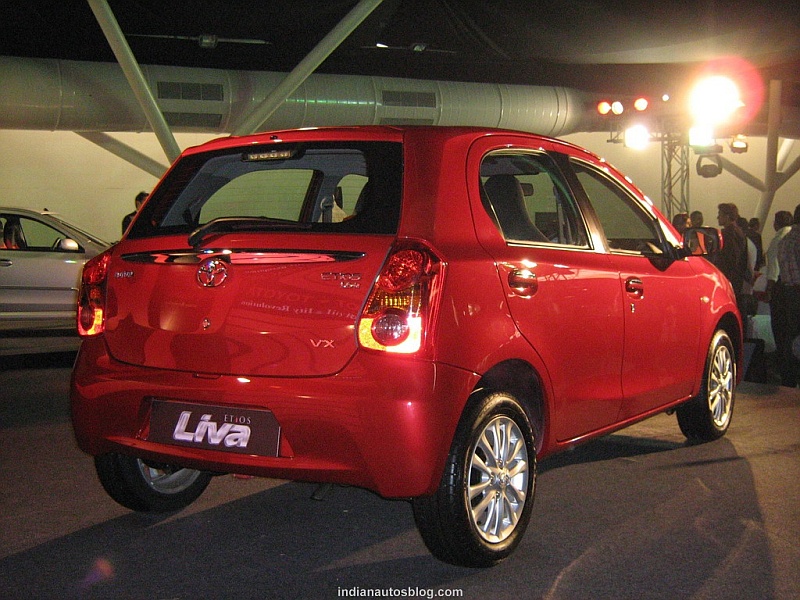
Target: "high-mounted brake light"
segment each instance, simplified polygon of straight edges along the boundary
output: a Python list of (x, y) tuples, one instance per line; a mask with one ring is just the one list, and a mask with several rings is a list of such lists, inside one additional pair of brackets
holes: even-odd
[(359, 343), (366, 348), (398, 353), (415, 353), (422, 347), (425, 329), (428, 325), (440, 275), (440, 260), (426, 248), (420, 247), (393, 249), (378, 277), (359, 321), (358, 333)]
[(77, 311), (77, 324), (78, 334), (82, 337), (89, 337), (98, 335), (103, 333), (105, 328), (105, 321), (106, 285), (110, 252), (104, 252), (91, 259), (85, 264), (83, 269)]

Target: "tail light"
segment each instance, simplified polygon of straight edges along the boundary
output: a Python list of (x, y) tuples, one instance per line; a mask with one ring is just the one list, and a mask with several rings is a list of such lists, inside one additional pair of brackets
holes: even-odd
[(387, 259), (374, 285), (359, 321), (358, 338), (362, 347), (396, 353), (415, 353), (422, 347), (426, 330), (429, 326), (441, 278), (441, 262), (427, 247), (419, 246), (394, 248)]
[(77, 327), (79, 335), (83, 337), (90, 337), (103, 333), (105, 328), (105, 321), (106, 285), (110, 256), (110, 252), (105, 252), (90, 259), (85, 265), (82, 274), (77, 313)]

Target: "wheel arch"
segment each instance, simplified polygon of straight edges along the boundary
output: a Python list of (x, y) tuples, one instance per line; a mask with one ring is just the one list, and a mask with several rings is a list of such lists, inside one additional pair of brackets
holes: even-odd
[(494, 365), (478, 381), (462, 413), (466, 414), (474, 403), (478, 402), (487, 393), (498, 391), (505, 391), (513, 394), (524, 408), (533, 429), (535, 446), (537, 454), (542, 450), (547, 416), (544, 388), (541, 378), (533, 366), (529, 363), (520, 359), (508, 359)]
[(731, 312), (726, 312), (720, 319), (714, 331), (720, 330), (724, 330), (733, 343), (736, 360), (737, 382), (741, 380), (743, 376), (744, 344), (743, 334), (739, 319)]

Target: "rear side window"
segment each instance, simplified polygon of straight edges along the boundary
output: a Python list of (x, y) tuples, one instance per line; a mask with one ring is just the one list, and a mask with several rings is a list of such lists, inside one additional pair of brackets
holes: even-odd
[(189, 156), (181, 160), (154, 192), (129, 235), (135, 238), (166, 234), (189, 233), (216, 220), (258, 220), (259, 230), (269, 230), (271, 225), (281, 230), (353, 233), (393, 234), (397, 232), (402, 191), (402, 146), (397, 143), (349, 143), (283, 144), (238, 148)]
[(584, 248), (588, 248), (588, 238), (584, 221), (578, 208), (554, 163), (547, 154), (521, 150), (504, 150), (486, 155), (481, 165), (481, 180), (482, 200), (487, 211), (493, 218), (507, 241), (547, 243)]

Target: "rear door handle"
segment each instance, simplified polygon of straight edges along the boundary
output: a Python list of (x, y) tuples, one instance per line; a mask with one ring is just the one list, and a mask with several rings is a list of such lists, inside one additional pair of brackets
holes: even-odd
[(644, 289), (642, 280), (636, 277), (628, 277), (625, 282), (625, 289), (627, 293), (638, 298), (642, 298), (644, 294)]
[(530, 296), (534, 294), (538, 291), (538, 282), (535, 273), (527, 269), (515, 269), (510, 272), (508, 276), (508, 282), (510, 287), (520, 296)]
[(0, 267), (8, 267), (12, 266), (13, 262), (9, 259), (0, 259)]

